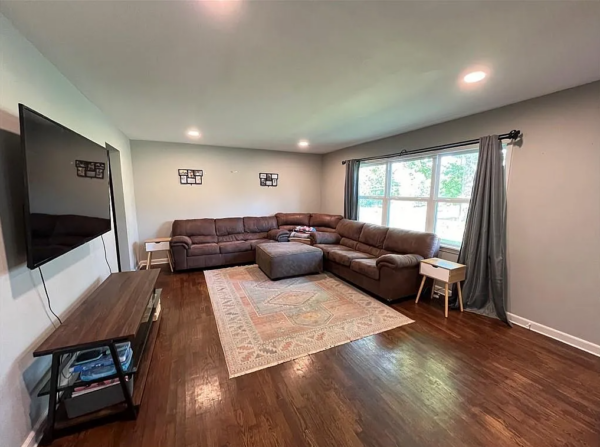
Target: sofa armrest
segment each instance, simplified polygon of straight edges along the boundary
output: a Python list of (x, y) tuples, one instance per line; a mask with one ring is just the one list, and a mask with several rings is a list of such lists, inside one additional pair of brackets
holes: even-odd
[(339, 234), (331, 232), (311, 232), (310, 235), (311, 245), (320, 244), (337, 244), (341, 241), (341, 237)]
[(267, 234), (267, 238), (273, 240), (280, 242), (288, 242), (290, 233), (288, 230), (280, 229), (271, 229), (273, 230), (269, 230)]
[(191, 239), (187, 236), (175, 236), (171, 238), (170, 245), (171, 248), (179, 246), (181, 246), (187, 249), (191, 248), (192, 244), (192, 243)]
[(397, 254), (387, 254), (381, 256), (376, 260), (376, 264), (378, 268), (382, 268), (383, 266), (394, 269), (399, 269), (418, 266), (420, 261), (424, 259), (422, 256), (414, 254), (403, 255)]

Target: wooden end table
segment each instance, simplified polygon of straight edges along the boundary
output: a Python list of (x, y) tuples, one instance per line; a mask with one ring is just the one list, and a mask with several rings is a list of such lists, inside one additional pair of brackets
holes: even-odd
[(171, 272), (173, 272), (173, 263), (170, 248), (170, 237), (159, 238), (149, 239), (145, 241), (145, 248), (148, 254), (147, 259), (147, 269), (151, 268), (152, 257), (152, 253), (158, 251), (167, 251), (167, 257)]
[(420, 273), (423, 277), (416, 299), (416, 304), (418, 302), (427, 277), (434, 279), (434, 285), (436, 279), (445, 283), (445, 317), (448, 318), (448, 293), (449, 285), (456, 283), (458, 290), (458, 296), (461, 313), (463, 311), (463, 303), (461, 286), (460, 282), (464, 280), (466, 276), (466, 266), (462, 264), (457, 263), (437, 258), (431, 258), (420, 261)]

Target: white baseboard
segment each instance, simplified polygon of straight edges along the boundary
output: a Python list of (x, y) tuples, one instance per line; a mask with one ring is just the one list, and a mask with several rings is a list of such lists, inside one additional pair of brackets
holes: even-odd
[(45, 413), (34, 425), (31, 431), (23, 443), (21, 447), (38, 447), (39, 443), (41, 440), (43, 434), (43, 430), (47, 415)]
[(511, 313), (506, 313), (510, 322), (525, 328), (549, 337), (589, 353), (600, 357), (600, 345), (598, 345), (571, 335), (552, 328), (530, 320)]
[[(155, 265), (168, 264), (168, 259), (166, 258), (162, 258), (160, 259), (152, 259), (152, 265)], [(147, 261), (145, 260), (138, 262), (138, 264), (137, 269), (140, 270), (147, 265)]]

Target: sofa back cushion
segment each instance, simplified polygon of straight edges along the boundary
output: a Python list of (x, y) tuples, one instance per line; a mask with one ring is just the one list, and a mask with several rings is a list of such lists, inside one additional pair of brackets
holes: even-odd
[(190, 219), (188, 220), (174, 220), (172, 227), (172, 236), (189, 236), (193, 244), (210, 243), (217, 243), (217, 237), (215, 227), (215, 219)]
[[(383, 245), (389, 228), (383, 226), (366, 223), (364, 223), (361, 228), (360, 233), (357, 239), (352, 239), (349, 237), (343, 237), (339, 243), (357, 251), (369, 254), (376, 257), (389, 253), (389, 251), (383, 249)], [(358, 226), (350, 226), (344, 222), (344, 225), (340, 224), (337, 231), (341, 229), (343, 233), (349, 236), (356, 237)]]
[(310, 226), (310, 214), (306, 213), (277, 213), (275, 216), (277, 220), (279, 227), (284, 226)]
[(336, 230), (341, 237), (344, 238), (350, 239), (354, 241), (359, 241), (360, 235), (365, 223), (346, 219), (342, 219), (337, 226)]
[(387, 235), (389, 227), (366, 223), (363, 227), (358, 240), (362, 243), (379, 249), (383, 248), (383, 245)]
[(338, 223), (344, 218), (340, 215), (336, 215), (316, 213), (310, 215), (310, 226), (317, 228), (318, 227), (323, 227), (333, 229), (337, 228)]
[(338, 224), (336, 232), (342, 237), (340, 244), (357, 251), (369, 254), (376, 257), (391, 253), (404, 254), (417, 254), (426, 258), (434, 257), (438, 252), (439, 248), (439, 239), (436, 235), (429, 233), (405, 230), (393, 228), (344, 219)]
[(244, 225), (243, 218), (237, 218), (227, 218), (215, 219), (215, 224), (216, 232), (217, 236), (227, 236), (227, 235), (243, 233), (244, 231)]
[(277, 220), (275, 216), (268, 216), (264, 217), (243, 217), (244, 228), (244, 232), (249, 233), (263, 233), (278, 228), (278, 224)]
[(235, 217), (233, 218), (227, 218), (215, 219), (215, 226), (218, 242), (223, 242), (240, 241), (244, 240), (244, 223), (243, 218), (239, 217)]
[(439, 239), (435, 234), (394, 228), (390, 228), (387, 233), (385, 240), (383, 244), (383, 249), (393, 253), (402, 254), (417, 254), (425, 258), (430, 258), (435, 256), (438, 252), (440, 243)]

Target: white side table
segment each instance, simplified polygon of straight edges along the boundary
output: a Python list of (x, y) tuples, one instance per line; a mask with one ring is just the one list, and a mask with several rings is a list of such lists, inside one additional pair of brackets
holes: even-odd
[(461, 285), (460, 282), (464, 280), (466, 276), (466, 266), (461, 264), (437, 258), (431, 258), (420, 261), (420, 273), (423, 277), (416, 299), (416, 303), (418, 303), (425, 282), (428, 277), (445, 283), (445, 317), (448, 318), (448, 291), (449, 285), (457, 283), (460, 311), (463, 312), (463, 305)]
[(170, 237), (163, 238), (159, 238), (149, 239), (145, 241), (145, 248), (148, 254), (147, 257), (147, 269), (151, 269), (152, 256), (153, 252), (162, 251), (167, 251), (167, 259), (172, 273), (173, 271), (173, 265), (172, 258), (170, 250)]

